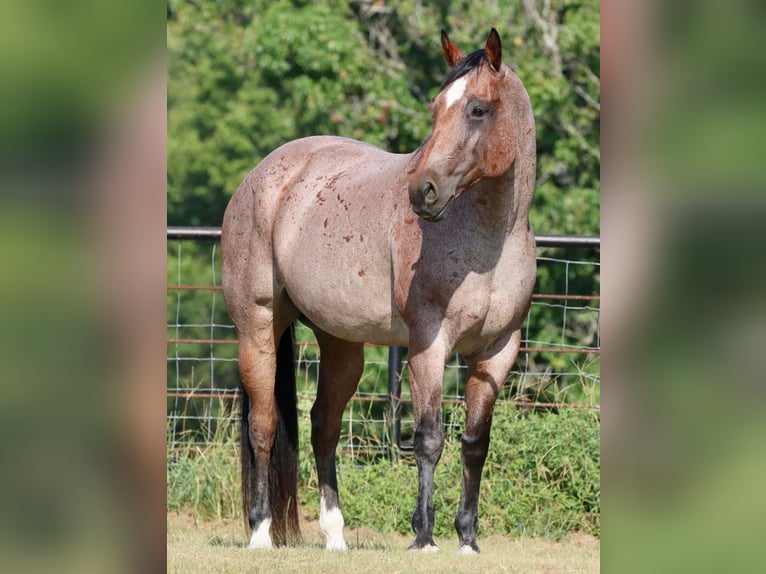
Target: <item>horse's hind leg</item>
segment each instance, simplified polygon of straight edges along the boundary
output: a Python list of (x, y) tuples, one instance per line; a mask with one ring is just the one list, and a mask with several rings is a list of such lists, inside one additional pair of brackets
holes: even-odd
[(466, 412), (466, 421), (462, 441), (463, 483), (459, 508), (454, 524), (459, 537), (459, 554), (472, 554), (480, 552), (477, 543), (478, 519), (478, 502), (482, 472), (488, 452), (493, 411), (498, 394), (517, 355), (520, 343), (520, 333), (518, 329), (499, 344), (499, 350), (493, 355), (487, 358), (481, 357), (466, 360), (468, 367), (468, 377), (465, 394)]
[[(279, 305), (283, 312), (276, 318), (273, 308), (253, 304), (246, 316), (237, 314), (235, 320), (239, 337), (239, 367), (242, 384), (249, 400), (250, 409), (247, 420), (248, 441), (243, 442), (243, 449), (251, 448), (253, 457), (249, 458), (249, 453), (243, 452), (243, 500), (252, 532), (249, 548), (272, 548), (272, 539), (270, 531), (272, 523), (272, 511), (270, 499), (269, 468), (277, 429), (278, 417), (275, 393), (278, 354), (277, 346), (288, 325), (292, 322), (293, 316), (284, 312), (286, 305)], [(277, 524), (282, 524), (282, 518), (278, 517)], [(295, 368), (292, 364), (286, 368)]]
[(248, 418), (250, 445), (254, 454), (254, 464), (249, 482), (243, 476), (243, 494), (252, 534), (249, 545), (250, 548), (272, 548), (270, 529), (272, 518), (269, 497), (269, 462), (277, 425), (277, 415), (274, 397), (274, 388), (276, 368), (276, 339), (271, 325), (264, 320), (264, 326), (251, 331), (239, 333), (239, 368), (243, 387), (249, 398), (250, 410)]
[(317, 465), (321, 500), (320, 505), (320, 527), (326, 539), (326, 549), (343, 550), (347, 548), (343, 535), (344, 521), (339, 502), (335, 456), (340, 433), (343, 413), (346, 405), (356, 390), (364, 365), (363, 344), (346, 342), (315, 329), (315, 333), (320, 347), (320, 361), (317, 397), (311, 411), (312, 429), (312, 444)]

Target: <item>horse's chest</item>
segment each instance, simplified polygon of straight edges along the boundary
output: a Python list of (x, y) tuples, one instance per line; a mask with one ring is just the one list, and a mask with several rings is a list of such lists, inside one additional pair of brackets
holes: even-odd
[(509, 285), (493, 281), (489, 278), (473, 277), (469, 275), (455, 292), (454, 296), (447, 308), (447, 317), (460, 333), (473, 333), (483, 339), (488, 337), (493, 338), (498, 334), (506, 330), (513, 321), (516, 314), (516, 295)]
[(523, 260), (501, 258), (496, 268), (489, 273), (468, 273), (461, 278), (459, 285), (454, 287), (445, 308), (444, 318), (445, 326), (452, 331), (452, 339), (457, 349), (466, 352), (476, 351), (490, 345), (505, 332), (520, 328), (528, 310), (535, 279), (534, 260), (529, 263)]
[(522, 301), (526, 294), (506, 283), (498, 283), (490, 293), (490, 298), (485, 319), (483, 323), (481, 333), (484, 338), (494, 338), (499, 334), (506, 331), (510, 327), (517, 328), (523, 305)]

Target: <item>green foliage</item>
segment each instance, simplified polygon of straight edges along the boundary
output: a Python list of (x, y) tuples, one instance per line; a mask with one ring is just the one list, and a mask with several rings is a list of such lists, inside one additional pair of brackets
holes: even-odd
[[(600, 530), (600, 450), (598, 414), (569, 408), (558, 413), (523, 413), (509, 406), (499, 405), (496, 411), (489, 456), (484, 470), (479, 510), (481, 535), (495, 534), (558, 537), (570, 531), (581, 530), (598, 536)], [(345, 460), (339, 467), (339, 485), (346, 523), (349, 528), (367, 526), (379, 530), (393, 530), (402, 534), (411, 534), (410, 521), (417, 495), (417, 470), (410, 458), (404, 458), (396, 464), (386, 461), (360, 466)], [(462, 473), (459, 432), (448, 436), (443, 455), (436, 472), (434, 498), (436, 536), (454, 536), (454, 516), (459, 505)]]
[[(557, 538), (571, 531), (581, 530), (596, 535), (600, 535), (600, 467), (599, 414), (593, 411), (569, 409), (556, 413), (530, 413), (505, 405), (498, 405), (495, 412), (489, 455), (485, 466), (479, 509), (481, 536), (496, 534), (511, 536), (525, 535)], [(168, 455), (168, 509), (193, 513), (203, 518), (239, 517), (240, 511), (239, 478), (236, 421), (217, 428), (215, 445), (202, 448), (173, 450)], [(396, 463), (385, 460), (365, 464), (347, 455), (339, 455), (338, 481), (347, 528), (368, 527), (383, 532), (393, 531), (406, 535), (411, 535), (410, 521), (417, 494), (417, 470), (411, 457), (402, 456)], [(435, 535), (454, 536), (453, 522), (459, 503), (461, 483), (460, 426), (448, 435), (444, 452), (436, 472), (434, 500), (436, 514)], [(310, 444), (309, 402), (302, 402), (300, 412), (299, 496), (307, 517), (318, 518), (319, 497), (317, 476)], [(462, 408), (456, 408), (451, 415), (458, 426), (462, 421)]]
[[(288, 140), (315, 134), (334, 134), (360, 139), (395, 152), (412, 152), (429, 133), (431, 122), (427, 106), (447, 72), (439, 44), (439, 29), (444, 27), (467, 52), (481, 47), (491, 25), (498, 28), (503, 39), (504, 60), (517, 71), (528, 89), (536, 118), (538, 147), (537, 189), (530, 218), (536, 233), (596, 234), (599, 230), (600, 162), (600, 65), (599, 4), (597, 0), (553, 0), (540, 6), (534, 1), (501, 0), (485, 3), (450, 1), (427, 6), (413, 0), (379, 3), (366, 0), (335, 0), (323, 3), (228, 0), (201, 0), (192, 3), (170, 2), (167, 34), (169, 53), (168, 115), (168, 224), (220, 226), (225, 206), (244, 176), (266, 155)], [(599, 278), (593, 267), (540, 268), (537, 292), (561, 294), (568, 283), (571, 293), (597, 293)], [(205, 252), (184, 246), (184, 283), (210, 284)], [(531, 316), (535, 339), (551, 340), (551, 330), (561, 323), (557, 309), (533, 306)], [(594, 322), (571, 326), (567, 339), (582, 345), (591, 344), (597, 335)], [(207, 312), (207, 307), (197, 308), (191, 294), (183, 294), (179, 317), (184, 324)], [(556, 371), (565, 365), (566, 356), (549, 354), (541, 358)], [(169, 251), (169, 281), (176, 276), (175, 249)], [(546, 255), (580, 258), (583, 254), (569, 251)], [(169, 305), (177, 303), (170, 294)]]
[[(334, 134), (360, 139), (395, 152), (412, 152), (429, 133), (431, 122), (427, 106), (447, 72), (438, 43), (442, 26), (466, 52), (481, 47), (491, 25), (501, 32), (504, 60), (520, 75), (530, 95), (536, 118), (538, 146), (537, 190), (530, 219), (536, 232), (594, 234), (599, 232), (600, 155), (599, 6), (598, 0), (552, 0), (548, 3), (508, 0), (480, 3), (451, 0), (430, 4), (406, 0), (383, 3), (361, 0), (267, 2), (263, 0), (200, 0), (193, 2), (170, 1), (167, 34), (169, 57), (168, 112), (168, 224), (220, 226), (225, 206), (247, 172), (276, 147), (295, 138), (317, 134)], [(566, 410), (555, 413), (528, 414), (498, 406), (480, 504), (481, 533), (557, 535), (576, 529), (599, 533), (599, 416), (590, 411)], [(217, 438), (215, 447), (173, 450), (168, 456), (168, 509), (196, 511), (202, 517), (239, 515), (239, 478), (234, 429), (224, 425), (211, 430)], [(343, 457), (338, 471), (347, 526), (366, 526), (409, 534), (418, 473), (410, 460), (365, 464)], [(459, 434), (450, 435), (436, 476), (437, 535), (450, 535), (459, 497)], [(220, 262), (204, 248), (185, 242), (178, 271), (177, 243), (169, 244), (168, 284), (220, 284)], [(598, 293), (599, 278), (596, 266), (539, 266), (537, 292)], [(169, 323), (227, 323), (224, 308), (194, 292), (168, 293)], [(316, 478), (308, 435), (308, 406), (302, 410), (301, 497), (310, 509), (317, 506)], [(530, 339), (551, 340), (560, 321), (556, 307), (532, 305)], [(369, 361), (359, 389), (380, 390), (386, 360), (385, 349), (366, 349)], [(567, 340), (591, 345), (598, 333), (595, 319), (568, 323)], [(178, 335), (188, 338), (227, 338), (232, 334), (191, 327)], [(547, 354), (536, 359), (558, 371), (569, 360), (566, 355)], [(308, 362), (298, 388), (310, 390), (316, 378), (316, 367)], [(213, 374), (193, 375), (178, 384), (195, 389)], [(583, 401), (597, 401), (598, 387), (579, 389)], [(215, 346), (216, 357), (234, 357), (236, 346)], [(597, 359), (575, 367), (584, 374), (599, 372)], [(316, 359), (317, 349), (310, 345), (298, 347), (304, 359)], [(355, 426), (354, 433), (369, 442), (385, 440)], [(553, 257), (582, 259), (582, 252), (546, 252)], [(219, 384), (236, 386), (234, 377), (219, 374)], [(385, 407), (369, 403), (377, 417)], [(457, 408), (449, 415), (460, 421), (462, 410)]]
[(479, 48), (492, 25), (498, 28), (504, 41), (504, 59), (515, 69), (527, 86), (536, 113), (538, 145), (538, 191), (531, 220), (539, 233), (598, 233), (599, 224), (599, 134), (600, 64), (599, 3), (595, 0), (554, 0), (545, 8), (534, 3), (505, 0), (481, 4), (453, 1), (426, 6), (412, 0), (373, 4), (366, 0), (336, 0), (329, 2), (259, 2), (199, 0), (193, 3), (172, 2), (167, 34), (170, 59), (168, 95), (168, 222), (175, 225), (220, 225), (225, 204), (246, 173), (264, 156), (284, 142), (307, 135), (334, 134), (363, 140), (395, 152), (410, 152), (429, 134), (430, 119), (427, 106), (447, 72), (439, 46), (439, 29), (444, 27), (467, 52)]
[(497, 413), (493, 433), (494, 442), (491, 447), (484, 476), (490, 487), (483, 490), (483, 506), (486, 510), (488, 530), (502, 529), (520, 534), (532, 534), (554, 536), (577, 528), (598, 535), (600, 530), (600, 433), (598, 413), (590, 410), (564, 409), (556, 414), (532, 413)]
[[(167, 456), (167, 511), (177, 511), (186, 510), (204, 519), (240, 516), (242, 506), (240, 488), (238, 428), (236, 420), (232, 418), (212, 432), (214, 440), (212, 445), (206, 447), (169, 449)], [(173, 430), (168, 428), (168, 444)]]
[(319, 134), (333, 134), (360, 139), (396, 151), (409, 151), (427, 134), (427, 112), (409, 92), (406, 74), (393, 74), (382, 68), (345, 2), (325, 3), (275, 3), (232, 17), (232, 8), (226, 3), (201, 2), (179, 11), (168, 27), (168, 42), (171, 56), (168, 107), (168, 221), (175, 225), (219, 225), (227, 201), (247, 172), (273, 149), (294, 138)]

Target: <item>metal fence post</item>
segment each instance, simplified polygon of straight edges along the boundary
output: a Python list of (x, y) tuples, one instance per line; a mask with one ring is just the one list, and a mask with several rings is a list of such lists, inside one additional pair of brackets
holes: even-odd
[(389, 347), (388, 352), (388, 384), (389, 406), (390, 430), (390, 438), (389, 457), (394, 460), (397, 456), (400, 448), (401, 432), (401, 409), (400, 405), (401, 393), (402, 365), (402, 347)]

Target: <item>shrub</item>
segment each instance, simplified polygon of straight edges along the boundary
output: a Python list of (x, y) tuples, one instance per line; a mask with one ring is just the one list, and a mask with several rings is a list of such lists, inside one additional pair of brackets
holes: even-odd
[[(581, 530), (596, 535), (600, 535), (600, 488), (599, 411), (580, 409), (563, 409), (558, 412), (532, 412), (501, 404), (496, 407), (489, 454), (484, 471), (479, 508), (480, 530), (482, 536), (491, 534), (543, 536), (557, 538), (571, 531)], [(348, 528), (369, 527), (383, 532), (392, 531), (407, 535), (411, 533), (410, 519), (417, 495), (417, 471), (411, 455), (402, 455), (398, 461), (381, 460), (363, 463), (346, 455), (339, 455), (338, 474), (341, 501)], [(217, 444), (205, 447), (173, 450), (168, 456), (168, 509), (191, 512), (202, 518), (232, 518), (240, 515), (239, 475), (235, 425), (233, 418), (231, 428), (219, 427)], [(436, 472), (434, 498), (436, 515), (435, 532), (436, 536), (454, 536), (453, 522), (459, 502), (462, 476), (459, 432), (448, 433), (443, 455)], [(318, 516), (318, 486), (309, 437), (308, 408), (301, 409), (300, 498), (309, 516)], [(461, 408), (447, 410), (445, 415), (459, 420)]]

